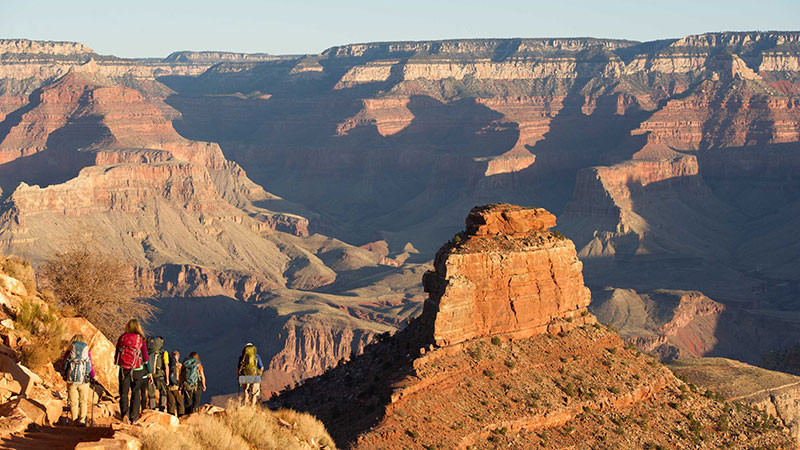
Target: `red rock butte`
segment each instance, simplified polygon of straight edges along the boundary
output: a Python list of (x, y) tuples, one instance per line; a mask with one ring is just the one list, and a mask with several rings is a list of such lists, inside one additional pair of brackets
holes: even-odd
[(548, 231), (556, 224), (556, 217), (542, 208), (528, 208), (506, 204), (494, 204), (472, 208), (466, 220), (466, 231), (457, 235), (437, 252), (433, 269), (423, 276), (424, 290), (430, 294), (425, 303), (421, 323), (437, 346), (453, 345), (477, 337), (498, 335), (516, 338), (565, 331), (580, 325), (594, 323), (595, 319), (587, 310), (591, 296), (583, 281), (582, 268), (573, 243), (557, 232)]

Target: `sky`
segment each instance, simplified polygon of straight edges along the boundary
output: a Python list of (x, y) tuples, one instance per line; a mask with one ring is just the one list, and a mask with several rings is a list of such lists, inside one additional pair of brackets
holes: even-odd
[(645, 0), (578, 0), (574, 1), (472, 0), (407, 0), (403, 1), (371, 0), (304, 1), (206, 0), (71, 0), (0, 0), (0, 38), (19, 38), (81, 42), (101, 54), (111, 54), (123, 57), (163, 57), (176, 50), (214, 50), (279, 54), (316, 54), (334, 45), (381, 41), (503, 37), (588, 37), (617, 38), (643, 41), (678, 37), (712, 31), (800, 30), (800, 0), (664, 0), (656, 2)]

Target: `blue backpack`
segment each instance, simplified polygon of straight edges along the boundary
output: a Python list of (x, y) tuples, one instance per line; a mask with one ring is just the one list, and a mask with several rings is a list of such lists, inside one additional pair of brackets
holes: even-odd
[(200, 363), (197, 359), (193, 358), (187, 358), (183, 363), (183, 370), (185, 370), (184, 380), (184, 384), (196, 385), (200, 379)]
[(89, 356), (89, 345), (83, 342), (77, 341), (72, 343), (72, 347), (68, 356), (65, 362), (64, 368), (66, 376), (66, 381), (70, 383), (84, 383), (88, 381), (91, 370), (91, 362)]

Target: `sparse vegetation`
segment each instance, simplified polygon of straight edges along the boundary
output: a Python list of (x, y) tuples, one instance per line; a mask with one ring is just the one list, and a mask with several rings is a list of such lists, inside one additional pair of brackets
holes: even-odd
[(32, 300), (23, 300), (15, 321), (15, 328), (20, 331), (27, 340), (18, 350), (18, 358), (26, 366), (32, 369), (36, 369), (58, 358), (64, 346), (64, 329), (59, 320), (59, 316), (56, 310), (43, 303)]
[(8, 275), (22, 282), (28, 294), (31, 295), (36, 292), (36, 283), (35, 274), (30, 262), (26, 259), (14, 256), (8, 256), (10, 257), (0, 258), (0, 269)]
[(152, 316), (152, 306), (138, 299), (139, 292), (134, 287), (132, 273), (129, 267), (122, 262), (107, 254), (97, 252), (83, 246), (73, 248), (57, 254), (42, 266), (40, 273), (44, 286), (52, 290), (62, 305), (73, 308), (75, 312), (89, 320), (105, 334), (111, 337), (118, 335), (126, 322), (133, 317), (145, 321)]
[(497, 336), (493, 336), (491, 339), (491, 343), (494, 345), (499, 346), (501, 343), (501, 339)]
[(480, 360), (482, 357), (482, 351), (481, 347), (476, 345), (476, 346), (472, 347), (467, 350), (467, 352), (473, 359)]
[(182, 449), (193, 449), (197, 448), (235, 450), (248, 450), (252, 448), (265, 449), (290, 449), (336, 447), (321, 423), (308, 414), (287, 410), (271, 411), (257, 407), (243, 406), (231, 402), (225, 412), (215, 415), (201, 415), (194, 421), (179, 428), (177, 432), (168, 431), (164, 429), (154, 429), (142, 431), (143, 450)]

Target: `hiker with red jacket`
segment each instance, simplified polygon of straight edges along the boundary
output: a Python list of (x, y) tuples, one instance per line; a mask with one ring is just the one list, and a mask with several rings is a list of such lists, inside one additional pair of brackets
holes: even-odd
[(138, 420), (141, 406), (141, 395), (143, 388), (148, 382), (152, 383), (151, 372), (144, 332), (137, 319), (132, 319), (126, 325), (125, 332), (118, 340), (115, 353), (115, 364), (120, 367), (119, 376), (120, 411), (123, 422), (128, 423), (134, 423)]

